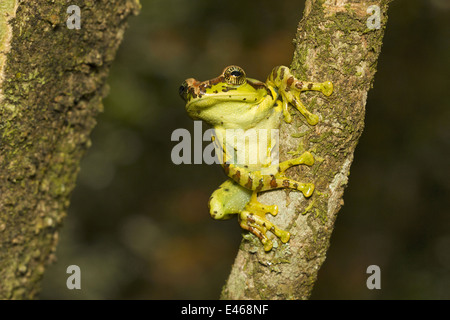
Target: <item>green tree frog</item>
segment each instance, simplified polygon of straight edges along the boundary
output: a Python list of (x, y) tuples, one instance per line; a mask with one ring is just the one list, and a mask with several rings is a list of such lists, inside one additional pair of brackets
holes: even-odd
[[(225, 68), (221, 75), (213, 79), (201, 82), (191, 78), (185, 80), (179, 89), (179, 93), (185, 102), (188, 115), (195, 120), (202, 120), (214, 128), (213, 138), (216, 154), (221, 156), (221, 165), (229, 179), (213, 192), (209, 200), (210, 215), (215, 219), (227, 219), (237, 215), (241, 227), (257, 236), (261, 240), (265, 251), (271, 251), (273, 244), (266, 232), (270, 231), (284, 243), (289, 241), (290, 233), (277, 227), (265, 217), (267, 213), (274, 216), (279, 212), (276, 205), (265, 205), (257, 201), (257, 193), (280, 188), (287, 188), (301, 191), (305, 197), (310, 197), (314, 190), (314, 183), (303, 183), (287, 178), (285, 173), (288, 168), (298, 165), (313, 166), (314, 158), (310, 152), (305, 152), (299, 157), (279, 163), (276, 159), (276, 144), (271, 131), (279, 129), (282, 117), (289, 124), (292, 120), (288, 107), (290, 103), (302, 114), (309, 125), (315, 125), (319, 120), (318, 116), (308, 111), (300, 100), (300, 92), (308, 90), (321, 91), (326, 97), (332, 94), (333, 86), (330, 81), (319, 83), (302, 81), (295, 78), (288, 67), (282, 66), (275, 67), (268, 77), (265, 83), (247, 77), (242, 67), (232, 65)], [(246, 151), (242, 154), (239, 158), (239, 151)], [(268, 141), (265, 145), (261, 141)]]

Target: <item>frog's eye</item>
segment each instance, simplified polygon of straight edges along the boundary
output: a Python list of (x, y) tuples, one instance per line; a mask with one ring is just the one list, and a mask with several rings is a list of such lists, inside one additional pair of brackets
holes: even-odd
[(246, 82), (246, 76), (244, 71), (241, 67), (237, 66), (230, 66), (225, 69), (223, 73), (225, 81), (229, 84), (234, 85), (240, 85)]

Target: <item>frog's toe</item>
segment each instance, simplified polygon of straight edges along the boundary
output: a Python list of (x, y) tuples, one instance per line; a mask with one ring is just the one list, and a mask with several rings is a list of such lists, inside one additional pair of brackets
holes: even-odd
[(276, 205), (265, 205), (261, 203), (256, 200), (256, 194), (255, 192), (255, 196), (251, 199), (246, 206), (246, 210), (250, 211), (255, 213), (262, 217), (267, 213), (272, 214), (270, 215), (276, 216), (278, 213), (278, 206)]
[(277, 235), (283, 243), (287, 243), (289, 241), (290, 237), (290, 233), (289, 232), (276, 228), (279, 230), (274, 231), (275, 235), (276, 233)]
[(322, 88), (321, 92), (326, 96), (330, 96), (332, 94), (333, 90), (333, 85), (331, 81), (327, 81), (322, 83)]
[(267, 213), (271, 214), (272, 216), (276, 216), (278, 213), (278, 206), (276, 205), (273, 205), (269, 206), (265, 206), (266, 212)]
[(315, 185), (311, 183), (306, 183), (302, 184), (299, 184), (298, 186), (298, 190), (302, 192), (304, 196), (308, 198), (309, 197), (313, 194), (315, 187)]
[(252, 233), (259, 238), (263, 245), (264, 245), (265, 251), (271, 250), (272, 246), (272, 241), (267, 237), (266, 232), (268, 228), (265, 223), (260, 220), (264, 219), (245, 210), (240, 213), (239, 218), (240, 227)]
[[(260, 239), (264, 247), (264, 251), (270, 251), (273, 246), (272, 242), (267, 236), (267, 231), (271, 231), (273, 234), (279, 238), (281, 242), (285, 243), (289, 240), (290, 236), (289, 232), (280, 229), (271, 222), (265, 218), (265, 212), (260, 211), (252, 212), (247, 210), (243, 210), (239, 215), (239, 221), (242, 228), (251, 232)], [(270, 207), (276, 207), (275, 205)]]
[(289, 166), (302, 165), (312, 166), (314, 163), (314, 157), (310, 152), (306, 151), (299, 157), (291, 160), (285, 161), (289, 163)]
[(273, 242), (269, 239), (267, 237), (263, 237), (265, 238), (261, 239), (261, 243), (263, 244), (264, 249), (266, 252), (270, 251), (273, 247)]
[(312, 166), (313, 165), (315, 160), (314, 159), (313, 155), (309, 152), (304, 152), (299, 158), (299, 164), (304, 164), (310, 166)]

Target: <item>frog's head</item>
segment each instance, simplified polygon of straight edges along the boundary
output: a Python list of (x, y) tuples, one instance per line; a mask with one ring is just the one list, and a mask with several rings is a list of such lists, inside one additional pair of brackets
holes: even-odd
[(257, 80), (247, 78), (243, 69), (237, 66), (232, 65), (225, 68), (220, 76), (213, 79), (201, 82), (192, 78), (186, 79), (180, 87), (178, 92), (186, 103), (186, 110), (191, 118), (204, 120), (212, 126), (239, 127), (240, 122), (246, 122), (250, 121), (256, 111), (257, 107), (267, 95), (272, 95), (271, 91), (267, 88), (266, 84)]

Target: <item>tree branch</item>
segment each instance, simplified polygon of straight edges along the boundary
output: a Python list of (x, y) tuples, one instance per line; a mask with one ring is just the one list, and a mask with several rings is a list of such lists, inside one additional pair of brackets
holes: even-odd
[(387, 19), (388, 0), (366, 1), (334, 0), (308, 0), (294, 41), (296, 45), (291, 67), (297, 79), (321, 82), (329, 80), (333, 82), (335, 92), (327, 98), (317, 93), (302, 93), (303, 103), (321, 119), (316, 126), (308, 126), (296, 112), (293, 124), (283, 124), (281, 130), (281, 161), (294, 157), (292, 151), (299, 155), (304, 151), (311, 151), (317, 160), (312, 168), (293, 168), (287, 173), (296, 180), (315, 183), (316, 189), (312, 197), (306, 200), (299, 192), (273, 191), (262, 194), (258, 199), (263, 203), (279, 205), (280, 213), (272, 220), (280, 227), (290, 231), (292, 239), (286, 244), (281, 244), (269, 253), (265, 253), (256, 237), (246, 233), (222, 294), (221, 299), (306, 299), (310, 296), (318, 271), (325, 259), (336, 216), (343, 203), (342, 197), (346, 186), (355, 148), (364, 127), (365, 106), (368, 92), (372, 85)]
[(137, 12), (139, 5), (138, 0), (102, 1), (78, 1), (81, 14), (81, 28), (70, 28), (66, 25), (69, 15), (67, 1), (57, 0), (51, 2), (44, 0), (29, 1), (7, 0), (0, 5), (0, 85), (1, 89), (0, 120), (0, 299), (30, 299), (36, 297), (46, 265), (53, 257), (58, 238), (58, 231), (68, 208), (70, 195), (75, 185), (80, 159), (90, 144), (89, 135), (95, 124), (95, 118), (102, 108), (101, 100), (106, 93), (105, 82), (109, 69), (122, 38), (128, 16)]

